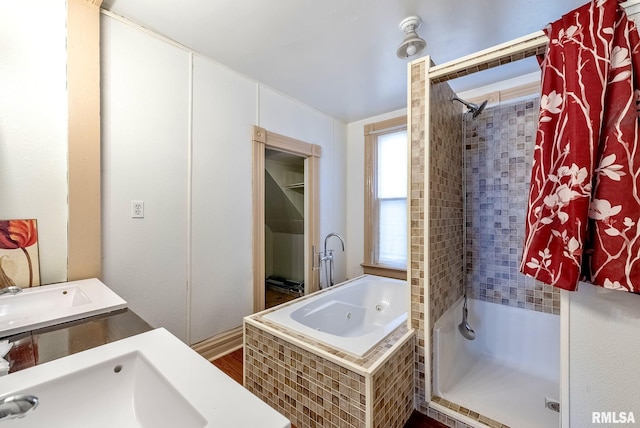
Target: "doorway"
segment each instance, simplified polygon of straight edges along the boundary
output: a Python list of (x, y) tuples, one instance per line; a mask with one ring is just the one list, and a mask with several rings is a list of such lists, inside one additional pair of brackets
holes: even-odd
[(265, 200), (265, 309), (294, 299), (304, 294), (304, 195), (305, 191), (304, 174), (304, 157), (268, 148), (265, 151), (265, 186), (264, 190)]
[(319, 146), (273, 133), (259, 127), (254, 127), (253, 141), (253, 258), (254, 312), (279, 304), (318, 289), (318, 271), (315, 261), (317, 257), (318, 217), (318, 161), (321, 151)]

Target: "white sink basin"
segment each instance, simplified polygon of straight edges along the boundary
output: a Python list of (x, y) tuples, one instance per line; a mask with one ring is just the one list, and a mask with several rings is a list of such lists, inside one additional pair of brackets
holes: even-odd
[(15, 373), (0, 377), (0, 399), (19, 394), (35, 395), (39, 400), (38, 406), (25, 414), (23, 418), (5, 421), (8, 427), (24, 427), (62, 426), (69, 428), (181, 427), (290, 428), (289, 421), (245, 389), (164, 329), (155, 330), (75, 354)]
[(0, 337), (6, 336), (83, 318), (127, 307), (127, 303), (104, 284), (97, 279), (82, 280), (23, 289), (21, 293), (14, 295), (6, 294), (0, 296)]

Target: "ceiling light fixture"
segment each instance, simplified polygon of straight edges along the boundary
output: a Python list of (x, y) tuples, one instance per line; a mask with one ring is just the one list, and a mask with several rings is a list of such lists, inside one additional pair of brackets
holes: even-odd
[(417, 16), (410, 16), (401, 21), (399, 26), (404, 34), (404, 38), (397, 50), (397, 56), (400, 58), (406, 58), (414, 56), (422, 52), (426, 46), (426, 41), (417, 35), (416, 31), (421, 25), (421, 19)]

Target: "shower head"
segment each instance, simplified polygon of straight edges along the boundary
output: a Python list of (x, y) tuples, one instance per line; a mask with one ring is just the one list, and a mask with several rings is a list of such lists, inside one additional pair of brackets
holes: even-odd
[(456, 96), (451, 99), (451, 101), (458, 101), (460, 102), (468, 108), (467, 112), (472, 114), (472, 118), (474, 118), (474, 119), (479, 115), (480, 115), (485, 108), (488, 102), (488, 100), (483, 101), (480, 105), (475, 104), (461, 99)]

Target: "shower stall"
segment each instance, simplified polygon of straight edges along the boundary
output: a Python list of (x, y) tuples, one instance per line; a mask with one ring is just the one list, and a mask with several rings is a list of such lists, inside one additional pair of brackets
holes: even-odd
[(441, 315), (433, 325), (433, 379), (432, 400), (446, 407), (469, 409), (469, 413), (478, 414), (480, 422), (490, 419), (508, 426), (526, 428), (550, 428), (559, 426), (560, 326), (559, 318), (560, 296), (558, 290), (519, 274), (532, 152), (534, 147), (538, 110), (538, 99), (534, 96), (528, 99), (487, 108), (479, 115), (474, 104), (462, 116), (462, 139), (456, 142), (462, 149), (462, 175), (463, 297)]
[[(457, 71), (446, 74), (443, 66), (432, 66), (428, 58), (410, 63), (411, 219), (411, 325), (417, 332), (420, 341), (416, 347), (415, 398), (417, 408), (451, 427), (498, 427), (551, 428), (560, 426), (561, 381), (560, 292), (519, 273), (532, 153), (534, 148), (539, 104), (535, 88), (512, 102), (473, 103), (458, 97), (446, 81), (460, 75)], [(465, 294), (468, 299), (465, 312)]]

